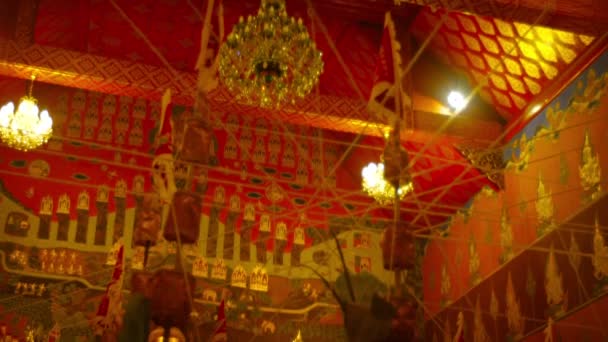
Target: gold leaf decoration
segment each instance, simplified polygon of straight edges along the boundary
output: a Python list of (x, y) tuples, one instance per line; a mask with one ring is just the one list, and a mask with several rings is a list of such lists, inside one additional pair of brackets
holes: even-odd
[(605, 244), (604, 238), (600, 231), (599, 221), (596, 213), (594, 239), (593, 241), (594, 251), (592, 259), (592, 263), (594, 268), (594, 276), (599, 280), (603, 279), (604, 277), (608, 276), (608, 248)]
[(491, 21), (488, 20), (481, 17), (475, 16), (475, 18), (479, 26), (483, 32), (489, 35), (495, 35), (495, 31), (494, 26)]
[(444, 325), (443, 333), (444, 333), (443, 337), (444, 342), (453, 342), (452, 339), (451, 326), (449, 320), (449, 319), (446, 318)]
[(493, 319), (496, 320), (499, 313), (499, 304), (495, 292), (493, 288), (491, 292), (490, 305), (490, 313)]
[(553, 224), (554, 206), (551, 193), (546, 187), (543, 181), (542, 175), (540, 172), (539, 175), (537, 190), (537, 198), (535, 204), (537, 216), (538, 229), (537, 227), (538, 236), (542, 236), (548, 232), (548, 228), (552, 228)]
[(511, 89), (518, 93), (523, 94), (525, 94), (525, 90), (524, 85), (519, 78), (515, 78), (510, 75), (506, 75), (507, 80), (509, 84), (511, 87)]
[(508, 57), (503, 59), (503, 63), (506, 65), (507, 69), (510, 73), (514, 75), (519, 76), (522, 74), (522, 70), (520, 64), (516, 62), (516, 61)]
[(502, 90), (507, 90), (507, 85), (504, 79), (501, 75), (494, 73), (490, 75), (490, 79), (494, 86), (499, 89)]
[(508, 276), (506, 291), (506, 311), (508, 326), (510, 331), (515, 338), (516, 341), (522, 334), (524, 326), (524, 320), (521, 313), (520, 308), (520, 304), (515, 292), (511, 274), (509, 271)]
[(500, 188), (504, 188), (504, 176), (503, 171), (505, 166), (502, 149), (490, 150), (492, 151), (485, 150), (481, 150), (465, 146), (456, 146), (457, 150), (476, 168), (487, 176), (487, 178)]
[(472, 33), (475, 33), (477, 30), (474, 23), (473, 22), (469, 17), (470, 16), (462, 15), (458, 15), (458, 18), (465, 30)]
[(480, 261), (479, 254), (478, 254), (474, 238), (474, 236), (472, 235), (469, 242), (469, 273), (472, 286), (478, 285), (481, 280), (479, 273)]
[(486, 342), (490, 341), (490, 340), (486, 331), (481, 310), (480, 301), (479, 295), (478, 294), (476, 301), (474, 313), (474, 323), (473, 342)]
[(509, 98), (507, 96), (495, 89), (491, 89), (493, 96), (494, 94), (494, 99), (502, 106), (506, 107), (510, 107), (511, 106), (511, 102)]
[(534, 274), (531, 268), (529, 267), (527, 268), (526, 281), (526, 292), (527, 294), (531, 299), (535, 298), (536, 292), (536, 282)]
[(512, 259), (514, 255), (513, 248), (513, 240), (512, 227), (508, 221), (508, 217), (506, 212), (503, 208), (501, 219), (500, 236), (500, 244), (503, 250), (501, 256), (501, 263), (505, 263)]
[(529, 103), (524, 99), (518, 95), (511, 93), (510, 96), (517, 108), (522, 109)]
[(581, 163), (579, 167), (579, 173), (583, 189), (587, 192), (591, 192), (590, 200), (595, 200), (601, 193), (601, 187), (600, 183), (601, 177), (601, 172), (599, 160), (599, 155), (595, 153), (591, 144), (589, 132), (586, 132), (584, 145), (582, 150)]
[(495, 19), (494, 22), (499, 31), (503, 36), (510, 37), (514, 37), (514, 32), (511, 24), (502, 20), (498, 19)]
[(498, 45), (494, 39), (490, 37), (483, 35), (480, 34), (479, 37), (480, 38), (482, 43), (486, 50), (490, 52), (495, 54), (499, 54), (500, 52)]
[(569, 256), (568, 254), (570, 264), (573, 268), (577, 274), (578, 274), (581, 261), (581, 254), (580, 256), (581, 251), (579, 246), (573, 233), (571, 233), (569, 252)]
[(559, 271), (558, 265), (555, 257), (553, 244), (551, 245), (549, 254), (548, 255), (547, 264), (545, 274), (545, 287), (547, 302), (549, 306), (562, 304), (564, 298), (563, 281), (561, 273)]
[(534, 62), (524, 61), (523, 60), (522, 65), (523, 67), (526, 72), (527, 75), (531, 77), (536, 79), (540, 78), (540, 70), (537, 65)]
[(449, 295), (451, 288), (451, 283), (449, 275), (446, 266), (444, 265), (442, 269), (441, 276), (441, 292), (442, 298), (445, 303), (449, 303)]
[(465, 42), (469, 49), (470, 49), (477, 52), (481, 51), (481, 47), (479, 42), (474, 36), (467, 34), (462, 34), (463, 39), (464, 37)]
[(536, 94), (540, 93), (541, 89), (540, 85), (535, 81), (527, 77), (525, 77), (523, 78), (526, 85), (532, 94), (536, 95)]
[(539, 62), (541, 68), (545, 74), (548, 79), (552, 79), (556, 77), (558, 73), (558, 71), (556, 67), (555, 67), (551, 64), (543, 62)]

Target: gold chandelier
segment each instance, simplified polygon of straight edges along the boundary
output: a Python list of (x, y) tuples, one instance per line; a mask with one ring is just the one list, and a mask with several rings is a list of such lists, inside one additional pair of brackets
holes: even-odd
[(285, 0), (262, 0), (257, 16), (241, 17), (220, 49), (219, 70), (220, 77), (225, 84), (239, 99), (264, 107), (276, 107), (285, 102), (292, 102), (309, 94), (318, 81), (323, 69), (322, 53), (318, 51), (301, 19), (295, 19), (287, 15)]
[[(407, 151), (401, 145), (399, 137), (399, 125), (398, 123), (388, 137), (384, 151), (381, 158), (383, 163), (371, 163), (362, 169), (362, 188), (368, 195), (372, 197), (381, 205), (386, 205), (394, 203), (395, 199), (402, 200), (406, 195), (414, 190), (412, 178), (409, 172), (409, 159)], [(384, 162), (388, 165), (386, 168)]]
[(33, 76), (27, 96), (22, 97), (16, 111), (13, 103), (9, 102), (0, 109), (0, 137), (5, 144), (12, 148), (23, 151), (28, 151), (36, 148), (46, 143), (52, 134), (52, 120), (47, 110), (40, 112), (36, 100), (32, 95), (32, 90), (34, 78)]
[[(392, 204), (395, 198), (395, 187), (384, 178), (384, 163), (379, 163), (377, 164), (372, 162), (362, 169), (362, 188), (368, 195), (372, 197), (381, 205), (387, 205)], [(410, 193), (413, 189), (413, 184), (412, 181), (400, 186), (396, 193), (401, 201), (408, 193)]]

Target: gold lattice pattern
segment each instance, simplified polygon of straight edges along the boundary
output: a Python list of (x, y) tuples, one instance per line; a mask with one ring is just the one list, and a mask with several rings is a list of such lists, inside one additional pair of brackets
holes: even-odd
[[(580, 55), (583, 50), (593, 42), (593, 37), (520, 23), (513, 23), (498, 19), (480, 17), (462, 13), (450, 13), (432, 43), (435, 54), (439, 56), (447, 63), (460, 69), (468, 75), (475, 85), (482, 85), (481, 94), (486, 100), (491, 101), (502, 115), (509, 119), (520, 114), (527, 104), (552, 80)], [(431, 28), (439, 22), (443, 13), (439, 11), (434, 12), (425, 9), (415, 22), (413, 30), (419, 39), (424, 39)]]

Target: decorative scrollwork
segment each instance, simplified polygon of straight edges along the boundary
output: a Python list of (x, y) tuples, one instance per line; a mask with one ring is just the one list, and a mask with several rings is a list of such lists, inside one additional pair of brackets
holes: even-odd
[(505, 163), (503, 157), (503, 153), (502, 149), (490, 150), (482, 150), (464, 146), (456, 146), (457, 150), (477, 169), (481, 172), (485, 174), (488, 179), (501, 189), (504, 189), (504, 176), (503, 171), (505, 167)]

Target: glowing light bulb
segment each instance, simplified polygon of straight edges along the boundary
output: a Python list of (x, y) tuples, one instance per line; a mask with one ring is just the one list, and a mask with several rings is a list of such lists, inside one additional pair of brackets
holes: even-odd
[(451, 108), (457, 112), (459, 112), (467, 106), (467, 101), (463, 94), (457, 91), (451, 91), (447, 97), (448, 103)]
[(45, 110), (41, 112), (40, 116), (40, 120), (39, 124), (35, 127), (35, 130), (37, 134), (43, 134), (49, 131), (52, 127), (52, 120), (49, 115), (48, 111)]
[(0, 110), (0, 126), (4, 127), (8, 127), (10, 123), (10, 118), (12, 115), (14, 111), (14, 105), (11, 101), (9, 103), (3, 106)]

